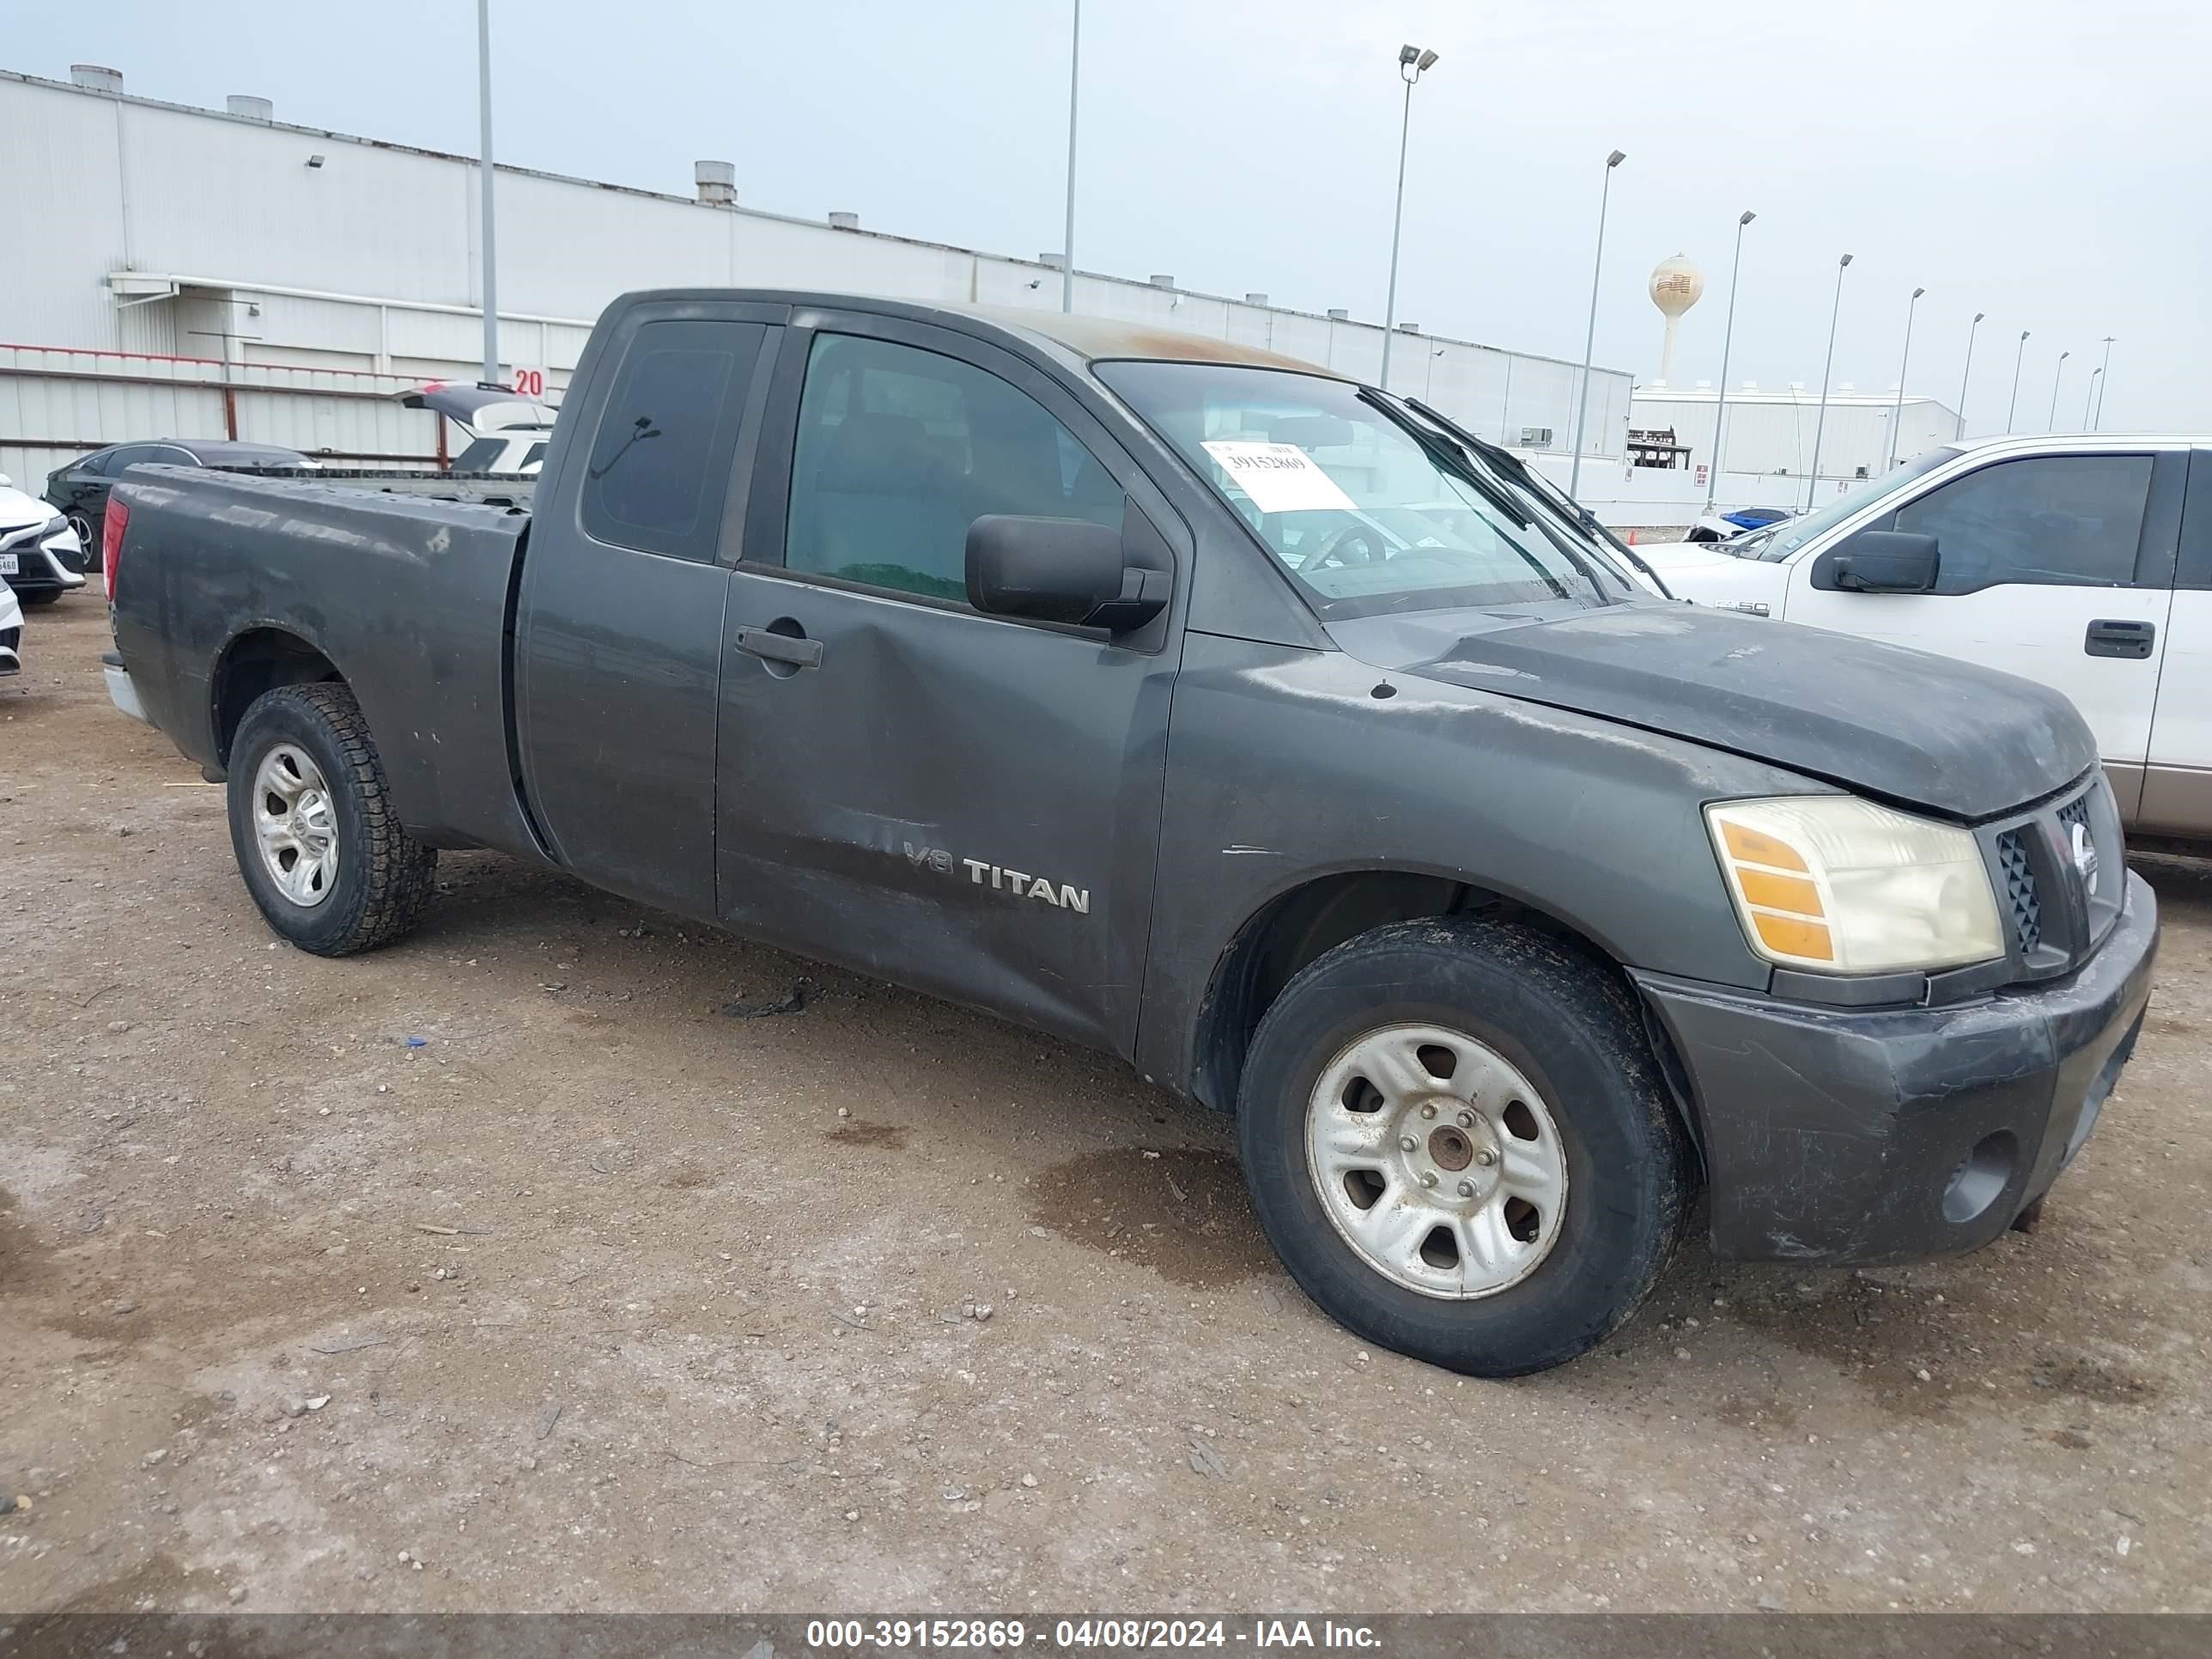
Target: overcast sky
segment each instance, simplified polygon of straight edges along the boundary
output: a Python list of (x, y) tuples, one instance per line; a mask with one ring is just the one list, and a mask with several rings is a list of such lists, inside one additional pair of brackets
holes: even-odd
[[(1870, 391), (1896, 381), (1908, 292), (1923, 285), (1909, 384), (1955, 405), (1970, 317), (1984, 310), (1966, 403), (1969, 431), (2002, 430), (2020, 331), (2029, 330), (2018, 425), (2039, 430), (2051, 412), (2057, 354), (2068, 349), (2057, 424), (2078, 427), (2103, 336), (2115, 335), (2105, 427), (2201, 428), (2211, 369), (2212, 9), (2177, 0), (1569, 0), (1516, 4), (1421, 0), (1092, 0), (1085, 5), (1076, 252), (1081, 267), (1139, 277), (1170, 271), (1183, 286), (1382, 319), (1401, 104), (1395, 48), (1411, 40), (1443, 55), (1415, 93), (1398, 316), (1441, 333), (1579, 359), (1603, 155), (1620, 146), (1596, 334), (1600, 362), (1656, 374), (1662, 321), (1644, 289), (1653, 264), (1680, 251), (1705, 267), (1707, 295), (1685, 319), (1674, 380), (1717, 380), (1735, 216), (1749, 207), (1731, 381), (1819, 383), (1838, 254), (1850, 251), (1834, 379)], [(688, 194), (695, 158), (734, 161), (744, 204), (805, 216), (854, 209), (871, 227), (1030, 257), (1060, 244), (1067, 71), (1068, 0), (810, 0), (807, 4), (493, 0), (499, 158), (521, 165)], [(463, 0), (179, 7), (165, 0), (0, 3), (0, 66), (62, 78), (74, 60), (119, 68), (134, 94), (217, 107), (228, 92), (272, 97), (280, 119), (468, 153), (477, 144), (474, 8)]]

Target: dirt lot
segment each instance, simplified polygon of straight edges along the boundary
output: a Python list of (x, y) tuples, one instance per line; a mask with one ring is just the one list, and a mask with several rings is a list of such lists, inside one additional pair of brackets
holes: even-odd
[[(1272, 1263), (1243, 1202), (1223, 1122), (1144, 1085), (1121, 1066), (915, 996), (794, 962), (489, 856), (449, 856), (429, 925), (398, 949), (335, 963), (272, 945), (233, 870), (220, 791), (104, 701), (100, 606), (82, 596), (30, 618), (27, 672), (0, 687), (0, 1608), (1181, 1609), (2212, 1609), (2212, 1265), (2203, 1100), (2212, 1039), (2212, 875), (2153, 865), (2168, 926), (2153, 1018), (2119, 1097), (2037, 1233), (1952, 1263), (1869, 1273), (1720, 1266), (1692, 1246), (1638, 1322), (1600, 1355), (1530, 1382), (1471, 1383), (1359, 1346), (1319, 1316)], [(739, 1019), (721, 1008), (780, 999), (804, 971), (815, 993), (800, 1012)]]

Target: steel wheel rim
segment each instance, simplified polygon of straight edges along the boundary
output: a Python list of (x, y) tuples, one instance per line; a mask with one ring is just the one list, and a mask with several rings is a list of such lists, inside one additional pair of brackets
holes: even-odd
[(327, 783), (315, 762), (295, 744), (276, 744), (263, 758), (254, 775), (252, 818), (264, 870), (283, 896), (293, 904), (311, 909), (326, 900), (334, 886), (340, 858), (335, 816)]
[(1558, 1126), (1541, 1095), (1522, 1073), (1492, 1048), (1462, 1032), (1431, 1024), (1406, 1024), (1377, 1028), (1351, 1042), (1323, 1070), (1310, 1097), (1307, 1120), (1308, 1170), (1332, 1225), (1365, 1264), (1402, 1288), (1438, 1299), (1470, 1300), (1497, 1294), (1519, 1282), (1542, 1263), (1556, 1243), (1567, 1200), (1568, 1169)]

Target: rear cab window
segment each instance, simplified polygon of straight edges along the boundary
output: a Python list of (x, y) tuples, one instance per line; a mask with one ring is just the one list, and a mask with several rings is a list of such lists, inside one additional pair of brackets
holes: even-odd
[(599, 419), (579, 499), (580, 523), (592, 539), (617, 547), (704, 562), (715, 560), (744, 398), (766, 335), (762, 324), (708, 319), (645, 320), (630, 333)]

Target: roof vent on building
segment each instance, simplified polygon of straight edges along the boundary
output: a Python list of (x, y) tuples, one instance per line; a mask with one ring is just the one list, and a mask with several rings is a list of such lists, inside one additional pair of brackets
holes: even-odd
[(1347, 321), (1349, 318), (1348, 308), (1340, 307), (1328, 308), (1327, 315), (1331, 321)]
[(1849, 382), (1839, 383), (1836, 389), (1839, 394), (1851, 393), (1854, 390), (1854, 383)]
[(833, 229), (851, 231), (860, 229), (860, 216), (856, 211), (831, 211), (828, 216), (828, 222)]
[(1706, 379), (1699, 379), (1695, 383), (1696, 389), (1701, 392), (1712, 390), (1713, 382)]
[(1056, 252), (1043, 252), (1037, 255), (1038, 262), (1049, 269), (1060, 270), (1065, 268), (1065, 255)]
[(695, 162), (695, 179), (697, 200), (704, 204), (736, 205), (735, 165), (726, 161), (701, 160)]
[(1173, 275), (1155, 273), (1149, 277), (1150, 284), (1157, 288), (1173, 289), (1176, 285)]
[(1662, 378), (1651, 380), (1645, 383), (1643, 389), (1655, 391), (1662, 391), (1667, 388), (1668, 382)]
[(1802, 392), (1806, 389), (1806, 383), (1802, 381), (1790, 381), (1788, 389), (1794, 392)]
[(120, 71), (103, 66), (87, 64), (76, 64), (70, 66), (70, 82), (79, 88), (120, 95), (124, 90), (124, 77)]
[(1419, 324), (1413, 322), (1402, 322), (1397, 325), (1397, 331), (1412, 334), (1417, 334), (1420, 331)]
[(273, 121), (273, 103), (266, 98), (240, 94), (231, 94), (227, 97), (226, 106), (228, 114), (265, 123)]
[(1755, 380), (1746, 380), (1741, 384), (1741, 389), (1745, 392), (1755, 392), (1758, 388), (1758, 384)]
[(1269, 302), (1269, 296), (1266, 292), (1247, 292), (1244, 297), (1245, 303), (1257, 307), (1267, 307)]

